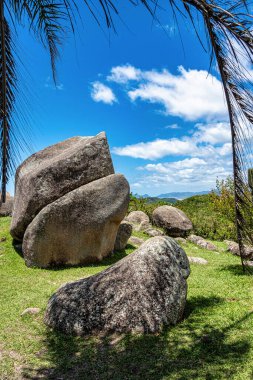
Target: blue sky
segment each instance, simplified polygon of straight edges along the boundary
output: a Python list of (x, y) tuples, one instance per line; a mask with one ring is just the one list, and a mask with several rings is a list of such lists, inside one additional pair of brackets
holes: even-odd
[[(58, 63), (58, 85), (56, 89), (53, 83), (48, 55), (35, 38), (31, 37), (25, 29), (18, 30), (17, 44), (24, 67), (22, 69), (21, 88), (27, 99), (30, 124), (23, 125), (30, 135), (28, 142), (30, 150), (22, 153), (23, 158), (40, 149), (76, 135), (93, 135), (105, 130), (111, 148), (115, 171), (122, 173), (127, 177), (133, 193), (156, 195), (167, 192), (178, 191), (194, 191), (209, 190), (215, 187), (216, 178), (224, 178), (231, 173), (231, 154), (230, 133), (221, 85), (214, 66), (208, 76), (209, 56), (202, 48), (189, 22), (182, 18), (178, 19), (179, 31), (169, 10), (159, 12), (160, 24), (152, 19), (145, 9), (125, 5), (121, 9), (121, 18), (115, 18), (117, 34), (100, 29), (89, 14), (85, 12), (83, 25), (79, 25), (75, 38), (68, 36), (62, 50), (61, 59)], [(13, 179), (9, 185), (9, 191), (13, 193)], [(200, 23), (200, 35), (205, 35)]]

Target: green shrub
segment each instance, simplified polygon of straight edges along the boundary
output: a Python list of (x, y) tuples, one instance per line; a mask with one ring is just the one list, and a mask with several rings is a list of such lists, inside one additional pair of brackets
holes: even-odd
[(236, 240), (236, 230), (233, 222), (225, 215), (218, 210), (215, 206), (213, 201), (214, 193), (210, 193), (212, 194), (194, 196), (178, 202), (174, 205), (183, 211), (184, 211), (191, 221), (192, 221), (194, 230), (193, 231), (195, 234), (213, 240), (222, 240), (227, 239)]
[(130, 194), (130, 200), (128, 212), (137, 211), (142, 211), (146, 213), (149, 217), (151, 221), (152, 217), (152, 214), (155, 209), (160, 206), (165, 205), (170, 205), (170, 203), (162, 200), (152, 202), (151, 203), (149, 198), (144, 198), (142, 197), (138, 198)]

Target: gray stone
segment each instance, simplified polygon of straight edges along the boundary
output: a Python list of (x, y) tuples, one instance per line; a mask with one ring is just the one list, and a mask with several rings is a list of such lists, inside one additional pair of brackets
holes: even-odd
[(202, 237), (195, 235), (191, 234), (187, 239), (189, 241), (197, 245), (202, 248), (212, 251), (217, 251), (217, 247), (212, 243), (208, 241), (207, 241)]
[(114, 250), (120, 250), (118, 251), (124, 250), (130, 237), (131, 237), (132, 231), (132, 226), (129, 222), (123, 221), (120, 224), (118, 229), (115, 243)]
[(147, 214), (146, 214), (142, 211), (131, 211), (128, 216), (125, 217), (125, 220), (131, 223), (138, 224), (140, 225), (143, 222), (145, 222), (149, 224), (149, 218)]
[(128, 207), (129, 199), (129, 186), (127, 181), (124, 176), (118, 174), (108, 176), (80, 187), (67, 194), (43, 208), (30, 224), (26, 231), (23, 242), (23, 253), (27, 266), (36, 266), (44, 268), (56, 265), (76, 265), (99, 261), (104, 257), (108, 256), (113, 250), (117, 232), (120, 223), (124, 217)]
[(134, 228), (138, 231), (144, 231), (148, 229), (152, 228), (152, 226), (149, 222), (145, 221), (143, 221), (138, 225), (136, 225), (138, 226)]
[(14, 201), (14, 197), (10, 196), (7, 192), (6, 202), (0, 204), (0, 217), (12, 216), (13, 207)]
[(188, 259), (190, 263), (193, 263), (203, 265), (207, 265), (208, 263), (208, 261), (202, 258), (198, 257), (194, 257), (188, 256)]
[(184, 213), (184, 212), (180, 210), (175, 207), (164, 205), (166, 206), (161, 206), (155, 209), (152, 215), (152, 219), (154, 224), (162, 228), (166, 231), (169, 236), (176, 237), (185, 237), (190, 231), (193, 227), (191, 222), (188, 217)]
[(172, 239), (168, 237), (156, 237), (148, 240), (135, 251), (107, 269), (95, 275), (64, 285), (50, 298), (45, 315), (45, 323), (49, 326), (65, 333), (81, 335), (96, 333), (125, 333), (129, 332), (152, 333), (160, 331), (164, 325), (175, 324), (181, 320), (186, 302), (187, 288), (186, 280), (190, 273), (189, 262), (184, 250)]
[(128, 243), (138, 247), (139, 246), (146, 241), (144, 239), (133, 236), (131, 236), (128, 241)]
[(186, 244), (187, 242), (187, 240), (183, 238), (179, 237), (175, 238), (175, 240), (179, 243)]
[(17, 170), (15, 180), (15, 196), (12, 223), (11, 226), (11, 235), (17, 240), (22, 241), (26, 228), (43, 208), (57, 199), (75, 189), (90, 182), (114, 173), (114, 170), (106, 137), (103, 132), (94, 137), (75, 137), (49, 147), (39, 152), (34, 154), (22, 163)]
[[(227, 251), (228, 251), (235, 255), (240, 256), (239, 244), (233, 241), (225, 240), (224, 239), (224, 243), (228, 244), (227, 245)], [(253, 258), (253, 247), (248, 245), (244, 245), (244, 258), (251, 259)]]
[(161, 231), (157, 229), (151, 228), (146, 229), (144, 232), (146, 232), (144, 233), (151, 237), (160, 236), (164, 236), (164, 233)]
[(188, 236), (187, 239), (189, 241), (195, 244), (197, 244), (200, 240), (204, 240), (202, 237), (192, 234)]

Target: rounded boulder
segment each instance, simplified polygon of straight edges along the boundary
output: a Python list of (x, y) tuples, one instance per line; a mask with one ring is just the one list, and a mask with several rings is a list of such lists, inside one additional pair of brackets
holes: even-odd
[(190, 273), (189, 261), (183, 249), (171, 237), (155, 237), (146, 241), (134, 252), (98, 274), (64, 285), (49, 300), (45, 316), (45, 324), (57, 330), (68, 334), (81, 335), (96, 333), (126, 333), (130, 332), (147, 333), (155, 333), (160, 331), (164, 325), (177, 324), (182, 318), (186, 302), (187, 290), (187, 284), (186, 280)]
[(155, 209), (152, 215), (153, 223), (157, 226), (163, 228), (169, 236), (176, 237), (183, 237), (187, 236), (193, 227), (192, 223), (183, 211), (175, 207), (164, 205), (166, 206), (161, 206)]

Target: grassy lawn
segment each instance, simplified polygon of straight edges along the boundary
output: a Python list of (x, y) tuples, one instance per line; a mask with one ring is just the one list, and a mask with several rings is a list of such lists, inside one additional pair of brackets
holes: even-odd
[[(208, 260), (208, 266), (191, 264), (192, 272), (188, 280), (189, 287), (187, 304), (184, 320), (175, 327), (167, 327), (160, 335), (136, 336), (114, 336), (106, 339), (97, 337), (84, 338), (68, 337), (49, 330), (43, 323), (43, 316), (48, 298), (63, 283), (97, 273), (132, 251), (133, 247), (129, 246), (125, 252), (119, 253), (97, 265), (56, 270), (27, 269), (22, 258), (13, 248), (11, 239), (8, 233), (10, 218), (1, 218), (0, 223), (0, 238), (7, 237), (6, 241), (0, 243), (0, 280), (1, 284), (0, 305), (0, 339), (1, 379), (76, 379), (121, 380), (139, 379), (143, 380), (188, 379), (253, 379), (253, 277), (241, 273), (240, 259), (224, 252), (224, 245), (219, 242), (219, 253), (210, 252), (199, 248), (189, 243), (184, 247), (188, 255), (202, 257)], [(37, 307), (41, 309), (39, 314), (21, 316), (22, 311), (29, 307)]]

